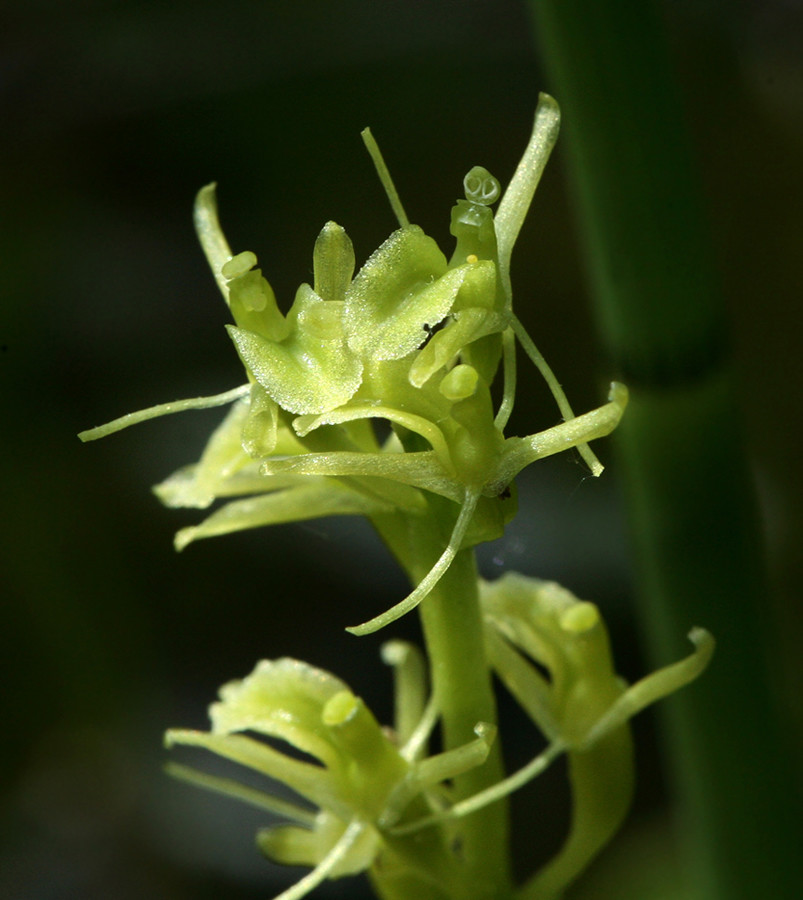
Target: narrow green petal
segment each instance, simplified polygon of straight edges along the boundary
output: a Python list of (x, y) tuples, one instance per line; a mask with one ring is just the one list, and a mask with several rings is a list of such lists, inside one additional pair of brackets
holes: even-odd
[(206, 409), (228, 404), (246, 395), (250, 389), (250, 385), (246, 384), (223, 393), (211, 396), (194, 398), (160, 404), (146, 409), (124, 415), (105, 424), (81, 432), (77, 435), (81, 441), (86, 442), (98, 439), (144, 421), (162, 416), (184, 411)]
[(535, 115), (534, 125), (527, 148), (501, 200), (494, 220), (497, 236), (499, 265), (508, 298), (510, 294), (509, 269), (512, 249), (522, 226), (537, 186), (558, 136), (560, 121), (560, 112), (556, 101), (547, 94), (541, 93)]
[(426, 664), (422, 653), (415, 645), (399, 640), (392, 640), (382, 645), (381, 654), (383, 662), (393, 667), (394, 681), (394, 730), (400, 745), (405, 745), (414, 732), (420, 721), (427, 704), (427, 685)]
[(476, 307), (459, 311), (446, 327), (434, 334), (426, 345), (418, 354), (410, 367), (409, 376), (410, 383), (420, 388), (434, 373), (451, 362), (468, 344), (488, 334), (503, 332), (508, 326), (510, 317), (506, 314), (493, 312), (483, 308)]
[(234, 799), (284, 818), (290, 819), (308, 827), (313, 827), (316, 817), (314, 812), (289, 801), (279, 798), (243, 784), (233, 779), (212, 775), (181, 764), (170, 762), (165, 765), (165, 772), (174, 778), (215, 793)]
[(269, 340), (255, 333), (229, 326), (228, 330), (242, 360), (253, 376), (282, 408), (297, 415), (324, 413), (347, 402), (361, 385), (362, 362), (339, 341), (322, 341), (308, 333), (295, 333), (286, 341), (280, 343)]
[(255, 739), (240, 734), (222, 735), (190, 730), (172, 729), (165, 733), (165, 745), (170, 748), (176, 745), (198, 747), (205, 749), (221, 757), (249, 768), (267, 777), (284, 784), (320, 808), (326, 808), (342, 813), (348, 813), (348, 809), (341, 798), (335, 778), (323, 767), (294, 759)]
[(505, 441), (505, 449), (494, 476), (486, 486), (487, 493), (493, 489), (499, 492), (525, 467), (535, 461), (609, 434), (617, 427), (627, 405), (628, 393), (624, 385), (614, 382), (609, 395), (610, 401), (597, 409), (546, 430), (525, 438), (510, 438)]
[(401, 227), (409, 226), (409, 221), (378, 145), (369, 128), (365, 128), (360, 134), (374, 164), (381, 183), (384, 188), (392, 209)]
[(587, 748), (615, 729), (619, 727), (647, 706), (678, 690), (696, 679), (709, 664), (715, 649), (715, 640), (709, 632), (701, 628), (693, 628), (688, 636), (695, 648), (688, 657), (665, 667), (644, 677), (626, 690), (597, 722), (584, 739), (581, 748)]
[(350, 633), (361, 636), (377, 631), (409, 612), (425, 599), (449, 567), (460, 549), (477, 505), (479, 494), (468, 494), (465, 499), (448, 544), (439, 558), (428, 573), (409, 595), (390, 609), (368, 621), (360, 625), (347, 628)]
[(508, 327), (502, 334), (503, 382), (503, 396), (494, 421), (495, 425), (502, 433), (506, 427), (514, 407), (517, 377), (515, 335), (512, 328)]
[(421, 793), (483, 764), (487, 760), (491, 746), (496, 737), (497, 727), (480, 721), (474, 729), (477, 738), (451, 750), (427, 758), (416, 764), (405, 781), (400, 782), (390, 798), (379, 822), (382, 828), (389, 828), (394, 836), (416, 831), (437, 820), (440, 816), (428, 817), (397, 829), (393, 827), (407, 808), (412, 799)]
[(269, 458), (262, 464), (262, 471), (269, 476), (281, 475), (360, 476), (394, 481), (438, 494), (459, 503), (463, 499), (464, 489), (455, 481), (448, 476), (434, 451), (425, 451), (406, 453), (386, 452), (366, 453), (342, 451), (335, 451), (330, 453), (306, 454), (285, 458)]
[(222, 274), (222, 268), (232, 257), (232, 252), (221, 229), (218, 216), (216, 197), (216, 183), (212, 183), (202, 188), (197, 194), (194, 209), (194, 221), (196, 232), (213, 274), (224, 298), (228, 304), (229, 295), (227, 280)]
[[(564, 420), (569, 420), (575, 417), (573, 410), (561, 386), (549, 365), (534, 343), (519, 319), (513, 314), (512, 319), (512, 328), (523, 348), (546, 382), (559, 408)], [(585, 442), (577, 445), (578, 446), (578, 451), (588, 466), (593, 475), (598, 476), (603, 472), (603, 466)]]
[(391, 511), (392, 508), (329, 481), (324, 483), (306, 484), (265, 495), (229, 503), (214, 513), (200, 524), (180, 530), (175, 537), (175, 548), (180, 551), (193, 541), (257, 527), (338, 515), (369, 515)]
[(565, 749), (560, 742), (553, 742), (543, 752), (534, 758), (526, 765), (502, 781), (455, 805), (450, 812), (448, 818), (465, 816), (501, 799), (519, 789), (546, 770), (552, 762), (562, 754)]
[(384, 418), (420, 435), (430, 443), (442, 466), (449, 474), (453, 474), (450, 452), (443, 433), (440, 428), (431, 421), (421, 416), (388, 406), (354, 403), (318, 416), (301, 416), (294, 421), (293, 425), (300, 438), (323, 425), (339, 424), (366, 418)]

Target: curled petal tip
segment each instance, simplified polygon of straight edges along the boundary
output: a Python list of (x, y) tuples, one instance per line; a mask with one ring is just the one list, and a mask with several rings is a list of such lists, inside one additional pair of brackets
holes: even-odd
[(608, 398), (609, 401), (615, 403), (624, 409), (627, 405), (629, 401), (629, 391), (625, 384), (616, 381), (612, 381), (610, 387)]

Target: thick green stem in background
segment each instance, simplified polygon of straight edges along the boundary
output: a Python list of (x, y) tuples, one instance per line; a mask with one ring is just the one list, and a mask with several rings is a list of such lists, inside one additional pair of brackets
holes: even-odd
[[(432, 689), (441, 709), (443, 750), (452, 749), (475, 739), (474, 727), (480, 722), (497, 724), (496, 704), (492, 689), (490, 668), (486, 660), (478, 592), (478, 575), (473, 550), (462, 550), (432, 592), (419, 608), (430, 666)], [(502, 900), (511, 894), (508, 805), (503, 799), (467, 816), (460, 824), (462, 843), (461, 852), (470, 874), (471, 900)], [(433, 497), (430, 515), (409, 516), (401, 513), (373, 520), (383, 538), (403, 566), (413, 584), (419, 583), (429, 570), (447, 541), (454, 523), (455, 504)], [(455, 800), (463, 799), (496, 784), (504, 778), (500, 740), (496, 738), (486, 763), (454, 779)]]
[(546, 87), (561, 102), (566, 141), (604, 347), (615, 368), (631, 390), (631, 406), (617, 435), (631, 520), (643, 626), (656, 662), (671, 658), (691, 625), (705, 626), (718, 637), (718, 658), (698, 684), (666, 704), (672, 769), (676, 781), (683, 840), (695, 897), (711, 900), (800, 897), (802, 845), (795, 777), (769, 659), (772, 643), (761, 544), (749, 474), (739, 432), (724, 317), (680, 112), (655, 11), (645, 0), (601, 4), (592, 0), (532, 0), (531, 7), (548, 74)]

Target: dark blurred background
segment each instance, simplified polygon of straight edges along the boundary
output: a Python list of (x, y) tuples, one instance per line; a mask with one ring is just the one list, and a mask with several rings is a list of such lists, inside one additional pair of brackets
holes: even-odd
[[(221, 682), (246, 674), (260, 657), (296, 656), (338, 673), (388, 721), (391, 680), (376, 656), (384, 635), (356, 640), (342, 626), (364, 620), (404, 595), (404, 581), (366, 525), (354, 519), (315, 523), (205, 541), (175, 555), (171, 534), (199, 516), (161, 509), (148, 487), (196, 457), (221, 411), (185, 413), (83, 447), (75, 432), (152, 403), (222, 391), (242, 382), (241, 368), (223, 329), (227, 314), (192, 232), (190, 207), (199, 186), (217, 180), (222, 221), (233, 248), (254, 250), (285, 309), (298, 283), (311, 278), (311, 248), (322, 223), (333, 218), (349, 231), (362, 262), (395, 225), (358, 133), (369, 124), (380, 143), (410, 216), (450, 251), (449, 212), (468, 167), (482, 163), (506, 183), (525, 145), (539, 90), (547, 90), (524, 7), (515, 0), (343, 0), (69, 1), (30, 0), (5, 7), (2, 43), (0, 174), (0, 399), (3, 419), (0, 653), (5, 724), (0, 773), (0, 898), (178, 898), (271, 896), (295, 876), (260, 860), (252, 834), (266, 816), (176, 783), (162, 775), (161, 733), (169, 726), (206, 727), (205, 709)], [(794, 0), (682, 0), (664, 4), (667, 37), (686, 102), (731, 318), (742, 388), (742, 410), (759, 492), (776, 595), (790, 714), (800, 723), (801, 566), (796, 546), (803, 506), (798, 447), (801, 438), (800, 249), (803, 239), (803, 20)], [(600, 604), (611, 624), (621, 670), (630, 679), (643, 673), (630, 607), (626, 531), (618, 509), (615, 465), (598, 481), (589, 479), (577, 459), (566, 455), (541, 463), (521, 480), (521, 515), (505, 539), (481, 552), (485, 575), (510, 567), (559, 581)], [(611, 374), (597, 350), (558, 145), (513, 258), (516, 307), (579, 410), (598, 404)], [(591, 879), (625, 864), (630, 886), (616, 896), (672, 897), (672, 846), (667, 831), (657, 727), (647, 715), (638, 723), (640, 784), (633, 824)], [(559, 770), (548, 782), (535, 784), (515, 803), (522, 858), (554, 849), (567, 815)], [(559, 418), (544, 386), (523, 366), (512, 434), (547, 428)], [(362, 886), (349, 881), (326, 885), (320, 895), (361, 897)], [(513, 765), (531, 756), (530, 734), (507, 748)], [(416, 637), (413, 619), (393, 627), (394, 636)]]

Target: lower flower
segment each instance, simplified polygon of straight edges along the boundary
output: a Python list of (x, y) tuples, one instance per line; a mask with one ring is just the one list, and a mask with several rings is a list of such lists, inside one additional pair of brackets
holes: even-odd
[[(416, 897), (471, 897), (469, 879), (454, 848), (459, 845), (459, 828), (448, 822), (425, 836), (393, 834), (395, 827), (446, 809), (449, 805), (448, 781), (485, 761), (496, 729), (478, 724), (476, 739), (452, 751), (425, 757), (427, 739), (438, 718), (434, 703), (424, 700), (423, 668), (415, 650), (397, 642), (386, 646), (385, 657), (396, 669), (397, 697), (397, 728), (383, 730), (367, 707), (336, 676), (296, 660), (261, 661), (247, 678), (222, 686), (219, 701), (210, 707), (211, 731), (170, 730), (166, 736), (166, 744), (201, 747), (291, 788), (306, 804), (290, 802), (263, 791), (175, 764), (168, 768), (176, 776), (267, 810), (290, 822), (259, 831), (256, 844), (270, 858), (283, 864), (311, 866), (312, 871), (280, 896), (281, 900), (297, 900), (324, 880), (368, 871), (381, 896), (392, 897), (399, 884), (414, 885)], [(259, 738), (280, 739), (315, 762), (287, 755)]]

